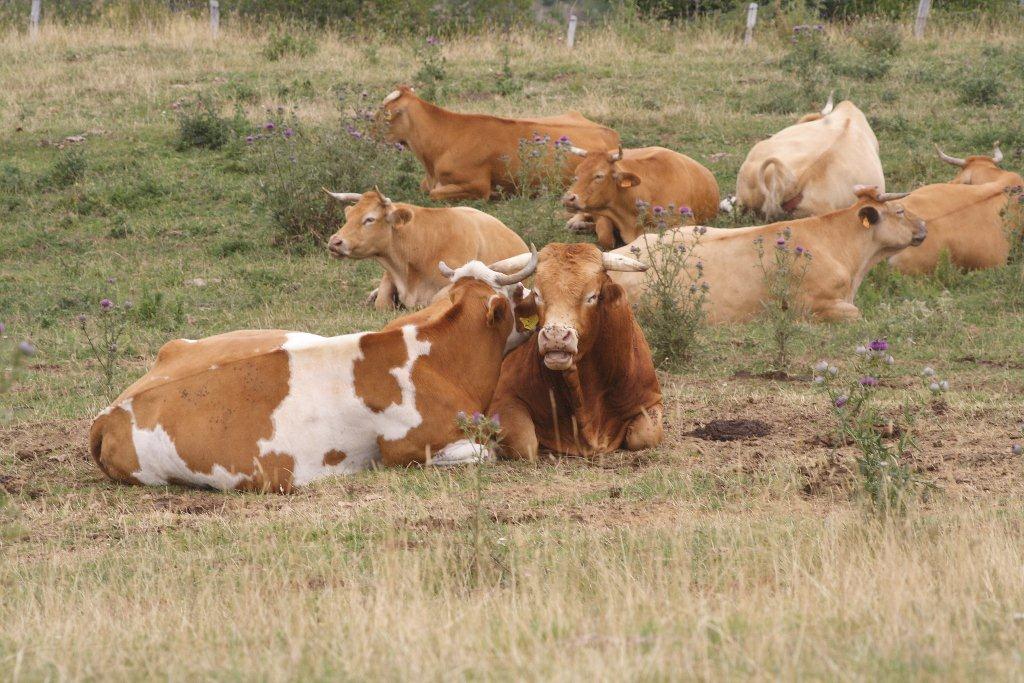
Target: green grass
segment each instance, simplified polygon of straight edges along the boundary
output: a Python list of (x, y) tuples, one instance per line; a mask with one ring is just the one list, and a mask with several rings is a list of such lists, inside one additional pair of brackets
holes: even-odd
[[(819, 439), (828, 431), (826, 409), (808, 384), (733, 377), (771, 364), (763, 324), (711, 328), (688, 370), (662, 376), (668, 426), (666, 442), (653, 452), (533, 465), (499, 464), (488, 472), (485, 494), (487, 563), (483, 575), (469, 574), (472, 472), (389, 471), (324, 482), (288, 498), (116, 487), (104, 481), (84, 451), (87, 420), (111, 399), (76, 327), (76, 315), (94, 315), (102, 297), (135, 303), (114, 387), (140, 377), (164, 341), (243, 328), (282, 328), (336, 334), (379, 327), (389, 320), (360, 303), (381, 273), (374, 264), (330, 261), (322, 247), (286, 237), (263, 208), (252, 150), (237, 138), (214, 150), (179, 146), (179, 103), (207, 96), (257, 126), (281, 105), (318, 133), (338, 128), (337, 93), (366, 91), (372, 103), (419, 71), (417, 39), (379, 40), (303, 34), (316, 48), (268, 60), (266, 36), (228, 30), (213, 44), (203, 24), (181, 20), (153, 30), (46, 28), (37, 44), (13, 33), (0, 38), (0, 313), (9, 343), (28, 338), (40, 349), (4, 400), (14, 415), (0, 436), (0, 571), (0, 676), (27, 678), (606, 678), (1014, 678), (1019, 660), (1020, 561), (1021, 461), (1009, 454), (1023, 417), (1024, 306), (1016, 267), (909, 279), (882, 266), (871, 273), (857, 298), (865, 319), (849, 325), (813, 325), (796, 341), (793, 375), (823, 356), (843, 363), (858, 342), (887, 335), (906, 375), (930, 364), (954, 384), (942, 410), (923, 418), (915, 466), (940, 487), (900, 524), (880, 525), (864, 516), (852, 495), (849, 448), (833, 459)], [(754, 46), (743, 50), (731, 32), (634, 24), (617, 31), (587, 25), (571, 54), (542, 31), (467, 37), (446, 44), (442, 104), (464, 111), (541, 115), (576, 109), (619, 130), (626, 145), (663, 144), (706, 163), (727, 193), (750, 145), (822, 104), (830, 89), (860, 105), (876, 128), (890, 191), (950, 179), (954, 173), (934, 156), (932, 142), (959, 156), (987, 151), (997, 138), (1017, 171), (1024, 143), (1024, 41), (1015, 27), (934, 23), (929, 39), (913, 42), (902, 26), (875, 40), (858, 25), (831, 28), (814, 72), (792, 69), (787, 28), (765, 26)], [(553, 198), (521, 199), (478, 205), (535, 243), (570, 239)], [(688, 436), (696, 424), (724, 417), (762, 420), (772, 427), (768, 438), (727, 444)], [(405, 184), (382, 189), (397, 201), (429, 202)], [(872, 50), (891, 51), (884, 75), (872, 68)], [(378, 180), (354, 165), (364, 186), (335, 189), (362, 192)]]

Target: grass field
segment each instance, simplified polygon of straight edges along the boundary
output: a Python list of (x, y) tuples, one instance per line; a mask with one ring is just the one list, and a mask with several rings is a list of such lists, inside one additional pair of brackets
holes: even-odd
[[(112, 398), (75, 322), (80, 313), (95, 318), (101, 298), (135, 302), (116, 368), (113, 394), (146, 370), (163, 341), (245, 328), (283, 328), (335, 334), (377, 327), (387, 319), (360, 304), (379, 272), (372, 263), (337, 263), (320, 248), (284, 240), (261, 206), (254, 152), (238, 139), (219, 150), (177, 148), (179, 105), (201, 95), (238, 109), (255, 128), (279, 105), (290, 108), (310, 132), (338, 127), (338, 90), (363, 91), (374, 102), (422, 69), (422, 42), (309, 34), (316, 49), (270, 61), (267, 35), (229, 30), (214, 44), (202, 23), (176, 21), (147, 30), (45, 27), (36, 43), (16, 33), (0, 36), (0, 308), (7, 344), (29, 339), (38, 349), (3, 400), (8, 422), (0, 427), (0, 677), (7, 679), (676, 679), (680, 678), (1019, 679), (1024, 651), (1024, 463), (1010, 448), (1024, 439), (1024, 309), (1019, 262), (1001, 270), (913, 279), (877, 268), (860, 291), (861, 322), (807, 327), (796, 342), (791, 381), (766, 380), (768, 331), (763, 323), (707, 330), (692, 368), (662, 377), (668, 424), (666, 442), (654, 451), (453, 471), (380, 471), (324, 482), (286, 497), (115, 487), (89, 461), (85, 439), (90, 418)], [(871, 22), (830, 29), (822, 52), (791, 45), (787, 26), (765, 26), (755, 46), (742, 50), (734, 32), (635, 23), (614, 30), (585, 26), (572, 53), (541, 32), (458, 38), (444, 43), (440, 103), (465, 111), (542, 115), (573, 108), (620, 131), (626, 146), (658, 144), (685, 152), (710, 167), (727, 192), (750, 145), (822, 104), (832, 87), (866, 111), (880, 141), (889, 191), (950, 179), (954, 172), (934, 156), (933, 141), (957, 156), (987, 152), (1001, 139), (1010, 169), (1024, 166), (1024, 41), (1016, 24), (935, 23), (927, 40), (913, 42), (901, 27)], [(854, 345), (887, 336), (908, 387), (926, 364), (951, 381), (952, 389), (920, 418), (911, 466), (933, 486), (900, 518), (879, 520), (861, 500), (852, 447), (831, 448), (827, 404), (804, 377), (822, 356), (849, 366)], [(558, 231), (557, 203), (544, 197), (489, 204), (484, 208), (533, 239), (578, 239)], [(727, 418), (763, 421), (769, 434), (733, 442), (704, 440), (693, 432), (708, 421)], [(394, 199), (426, 203), (417, 193), (382, 186)]]

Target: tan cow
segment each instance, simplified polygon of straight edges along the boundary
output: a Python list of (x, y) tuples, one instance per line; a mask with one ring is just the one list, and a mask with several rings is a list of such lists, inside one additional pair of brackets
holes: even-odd
[(491, 455), (459, 434), (454, 421), (457, 412), (484, 411), (491, 399), (504, 355), (515, 339), (526, 339), (514, 322), (513, 293), (537, 266), (536, 252), (520, 273), (500, 275), (475, 260), (454, 271), (441, 264), (453, 283), (447, 298), (381, 331), (329, 337), (280, 330), (231, 332), (199, 340), (176, 340), (161, 348), (154, 367), (94, 419), (90, 435), (90, 452), (102, 471), (116, 482), (149, 485), (179, 484), (220, 489), (286, 491), (328, 475), (354, 473), (378, 464), (400, 466), (429, 461), (436, 466), (469, 462)]
[[(865, 276), (874, 265), (907, 247), (921, 244), (926, 235), (925, 223), (893, 201), (907, 195), (878, 193), (875, 188), (857, 188), (857, 201), (853, 206), (820, 216), (738, 229), (695, 228), (691, 227), (668, 231), (662, 239), (693, 249), (694, 230), (706, 230), (694, 252), (688, 270), (679, 275), (686, 287), (695, 281), (698, 260), (702, 265), (704, 282), (710, 287), (705, 308), (709, 323), (747, 322), (762, 313), (767, 294), (765, 279), (759, 268), (756, 240), (760, 240), (767, 252), (763, 260), (770, 274), (775, 262), (771, 249), (783, 247), (811, 253), (801, 291), (802, 301), (796, 302), (817, 319), (835, 321), (857, 318), (860, 314), (853, 300)], [(635, 254), (641, 262), (650, 263), (652, 258), (649, 246), (657, 243), (658, 235), (648, 234), (613, 252), (624, 256)], [(632, 273), (613, 273), (611, 278), (624, 287), (632, 301), (640, 300), (646, 285), (646, 277)], [(776, 244), (788, 228), (791, 236), (786, 246)], [(655, 257), (660, 257), (661, 250), (653, 250)]]
[(754, 145), (740, 169), (737, 181), (737, 198), (739, 204), (771, 220), (820, 215), (849, 206), (858, 200), (852, 189), (855, 185), (872, 185), (884, 192), (885, 184), (877, 140), (863, 113), (852, 102), (844, 101), (833, 107), (831, 98), (821, 113), (804, 116), (801, 121)]
[[(506, 357), (489, 412), (499, 414), (502, 425), (502, 454), (511, 457), (535, 459), (539, 448), (565, 454), (590, 456), (622, 448), (638, 449), (656, 446), (662, 439), (662, 399), (649, 348), (620, 287), (608, 278), (609, 271), (642, 270), (646, 267), (629, 257), (601, 252), (592, 244), (549, 244), (542, 250), (531, 297), (539, 317), (536, 343), (525, 343)], [(528, 258), (526, 254), (492, 265), (497, 270), (515, 270)]]
[(688, 211), (685, 222), (692, 218), (701, 223), (713, 220), (718, 214), (719, 190), (715, 176), (705, 167), (686, 155), (661, 147), (650, 147), (612, 151), (587, 151), (573, 146), (569, 151), (584, 158), (577, 168), (574, 183), (563, 196), (563, 203), (568, 210), (578, 214), (569, 221), (568, 228), (575, 231), (590, 230), (596, 232), (598, 245), (611, 250), (618, 243), (630, 242), (644, 232), (640, 217), (639, 202), (644, 202), (648, 211)]
[(1003, 154), (997, 141), (994, 145), (992, 158), (981, 154), (970, 156), (965, 159), (951, 156), (946, 154), (936, 146), (939, 157), (944, 161), (960, 169), (951, 183), (978, 185), (994, 182), (999, 182), (1005, 187), (1014, 187), (1024, 185), (1024, 179), (1019, 174), (999, 168), (1003, 158)]
[(393, 202), (375, 188), (362, 194), (327, 192), (336, 200), (355, 203), (345, 209), (346, 222), (328, 241), (328, 250), (334, 258), (375, 259), (385, 270), (378, 288), (371, 292), (369, 299), (379, 311), (401, 306), (416, 308), (428, 305), (439, 291), (451, 283), (436, 268), (441, 260), (455, 268), (475, 259), (487, 263), (523, 253), (527, 248), (523, 240), (499, 220), (481, 211), (469, 207), (431, 208)]
[[(556, 144), (571, 144), (588, 149), (610, 150), (619, 146), (619, 136), (614, 130), (588, 120), (577, 112), (552, 117), (512, 119), (480, 114), (466, 114), (449, 111), (419, 98), (409, 86), (402, 86), (384, 98), (378, 119), (387, 126), (386, 137), (389, 142), (400, 142), (408, 146), (424, 166), (427, 175), (421, 186), (435, 201), (471, 198), (489, 199), (496, 188), (515, 190), (516, 178), (520, 171), (520, 142), (538, 137), (546, 141), (549, 154)], [(567, 181), (579, 160), (574, 155), (565, 154), (564, 176)]]

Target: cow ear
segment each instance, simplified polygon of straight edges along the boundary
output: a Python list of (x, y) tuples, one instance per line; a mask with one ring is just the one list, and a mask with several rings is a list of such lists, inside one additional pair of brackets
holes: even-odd
[(508, 317), (509, 313), (509, 304), (506, 298), (502, 296), (494, 295), (489, 300), (487, 306), (487, 314), (486, 318), (488, 326), (493, 326), (500, 323)]
[(412, 212), (406, 208), (402, 207), (400, 208), (395, 208), (394, 210), (387, 214), (387, 221), (393, 225), (396, 226), (404, 224), (412, 220)]
[(861, 208), (857, 214), (865, 228), (871, 227), (879, 222), (881, 217), (879, 211), (873, 206), (868, 205)]
[(628, 172), (614, 173), (614, 177), (621, 188), (628, 188), (636, 186), (640, 184), (640, 179), (636, 174)]
[(349, 215), (353, 208), (353, 206), (351, 205), (347, 205), (349, 206), (344, 207), (343, 211), (346, 218), (347, 219)]
[(601, 300), (607, 304), (614, 304), (624, 297), (624, 291), (622, 287), (609, 279), (602, 285), (601, 292)]

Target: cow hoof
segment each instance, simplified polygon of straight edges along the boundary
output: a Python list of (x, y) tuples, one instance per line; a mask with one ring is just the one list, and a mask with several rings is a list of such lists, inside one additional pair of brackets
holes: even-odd
[(568, 232), (576, 234), (582, 234), (593, 233), (595, 230), (595, 223), (586, 221), (568, 221), (566, 227)]
[(378, 288), (371, 291), (367, 297), (365, 301), (365, 305), (370, 306), (374, 305), (378, 296), (379, 288)]
[(492, 451), (488, 448), (467, 440), (460, 440), (447, 445), (431, 457), (429, 464), (433, 466), (455, 466), (475, 464), (483, 462), (491, 462), (495, 459)]

